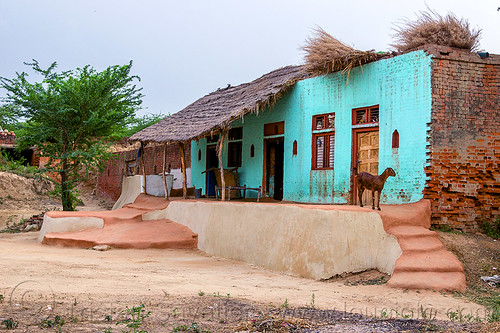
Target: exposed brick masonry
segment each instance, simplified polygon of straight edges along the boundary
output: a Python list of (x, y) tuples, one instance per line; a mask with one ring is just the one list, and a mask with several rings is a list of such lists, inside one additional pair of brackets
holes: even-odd
[(5, 145), (14, 145), (16, 141), (16, 136), (13, 131), (1, 130), (0, 128), (0, 144)]
[(477, 229), (479, 221), (492, 219), (499, 215), (500, 199), (500, 56), (494, 55), (486, 59), (481, 59), (477, 54), (454, 49), (434, 46), (426, 46), (426, 50), (433, 55), (432, 82), (432, 108), (429, 138), (429, 165), (426, 169), (428, 180), (424, 193), (424, 197), (432, 200), (432, 224), (448, 224), (455, 228), (470, 231)]

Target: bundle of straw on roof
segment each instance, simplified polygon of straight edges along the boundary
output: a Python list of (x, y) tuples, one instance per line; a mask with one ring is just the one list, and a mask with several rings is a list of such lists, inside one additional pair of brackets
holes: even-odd
[(481, 33), (480, 29), (476, 30), (470, 28), (469, 23), (466, 19), (458, 19), (453, 13), (449, 13), (444, 17), (429, 9), (430, 10), (427, 12), (422, 11), (416, 21), (406, 20), (396, 27), (394, 36), (395, 42), (392, 46), (398, 51), (405, 52), (426, 44), (434, 44), (453, 47), (475, 51), (479, 49), (479, 41)]
[(320, 75), (327, 74), (338, 71), (349, 74), (351, 69), (376, 60), (384, 55), (373, 51), (363, 51), (357, 50), (347, 45), (336, 39), (319, 27), (317, 27), (314, 31), (312, 36), (306, 39), (305, 45), (301, 48), (306, 52), (304, 70), (314, 75)]

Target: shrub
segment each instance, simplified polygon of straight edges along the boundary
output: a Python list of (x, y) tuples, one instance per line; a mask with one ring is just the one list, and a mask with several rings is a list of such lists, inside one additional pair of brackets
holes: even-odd
[(28, 165), (25, 165), (25, 161), (22, 157), (21, 160), (15, 160), (7, 155), (3, 153), (0, 157), (0, 171), (8, 172), (12, 173), (28, 178), (37, 178), (42, 176), (43, 171), (36, 167)]
[(499, 239), (500, 237), (500, 216), (497, 216), (495, 220), (488, 221), (484, 220), (481, 224), (481, 227), (484, 233), (490, 237), (491, 237), (495, 239)]

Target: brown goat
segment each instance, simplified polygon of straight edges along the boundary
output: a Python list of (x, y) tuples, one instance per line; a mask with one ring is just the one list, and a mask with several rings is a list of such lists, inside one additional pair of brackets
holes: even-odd
[(371, 174), (367, 172), (361, 172), (358, 174), (356, 166), (354, 169), (354, 174), (357, 179), (357, 187), (360, 204), (361, 208), (363, 205), (362, 196), (365, 189), (372, 191), (372, 198), (373, 200), (372, 209), (375, 209), (375, 192), (378, 192), (378, 200), (377, 207), (380, 211), (380, 200), (381, 192), (388, 177), (396, 175), (395, 171), (391, 168), (387, 168), (380, 176), (376, 176)]

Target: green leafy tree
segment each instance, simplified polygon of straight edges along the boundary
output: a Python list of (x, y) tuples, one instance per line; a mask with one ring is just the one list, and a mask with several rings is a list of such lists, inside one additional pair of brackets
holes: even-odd
[(15, 108), (15, 106), (11, 104), (2, 104), (4, 105), (0, 105), (0, 128), (10, 130), (17, 130), (20, 126)]
[(120, 138), (129, 137), (145, 128), (146, 128), (158, 122), (169, 115), (159, 113), (157, 114), (146, 114), (142, 116), (137, 116), (133, 118), (130, 122), (127, 127), (123, 128), (123, 132), (119, 133)]
[(32, 63), (24, 63), (41, 76), (41, 81), (32, 83), (28, 79), (28, 73), (19, 73), (12, 79), (0, 77), (0, 87), (6, 90), (5, 102), (13, 106), (16, 116), (26, 119), (22, 129), (22, 134), (18, 139), (18, 144), (22, 147), (37, 146), (43, 156), (49, 157), (49, 162), (46, 168), (48, 172), (56, 172), (60, 178), (58, 193), (61, 197), (64, 210), (74, 210), (77, 200), (75, 188), (77, 184), (85, 179), (91, 172), (102, 171), (106, 163), (112, 157), (109, 147), (110, 143), (109, 139), (115, 137), (134, 117), (142, 102), (141, 88), (137, 88), (134, 83), (140, 77), (130, 75), (132, 64), (111, 66), (100, 73), (88, 65), (74, 70), (57, 72), (55, 61), (46, 69), (42, 69), (34, 59)]

